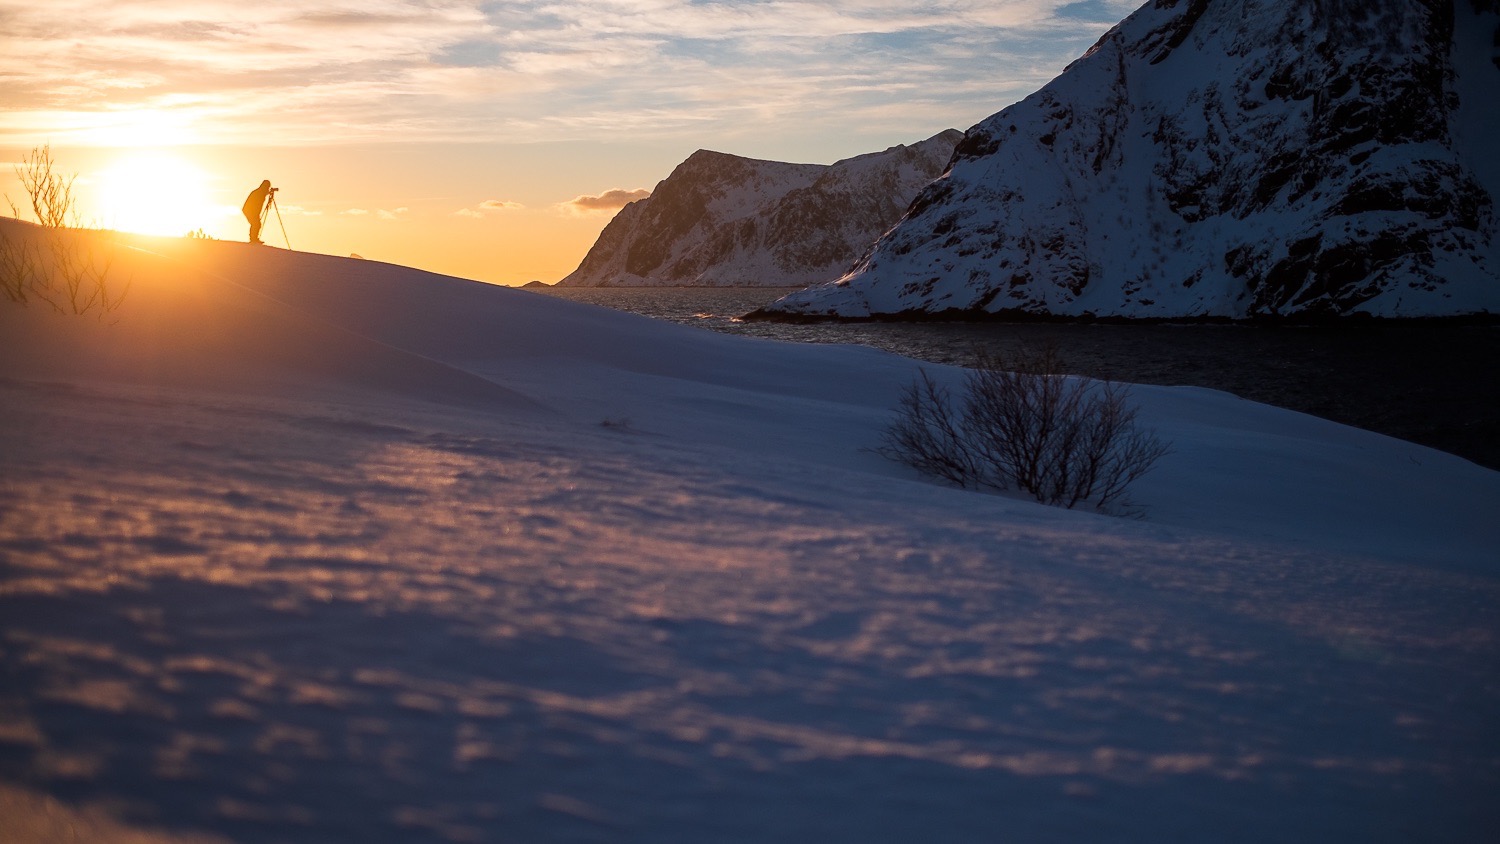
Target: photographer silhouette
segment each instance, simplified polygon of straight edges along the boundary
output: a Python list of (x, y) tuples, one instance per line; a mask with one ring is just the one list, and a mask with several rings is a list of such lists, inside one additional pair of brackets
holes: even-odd
[(265, 209), (272, 196), (277, 189), (272, 187), (270, 180), (263, 180), (261, 184), (248, 195), (242, 207), (243, 213), (249, 224), (249, 242), (253, 244), (259, 244), (263, 243), (259, 236)]

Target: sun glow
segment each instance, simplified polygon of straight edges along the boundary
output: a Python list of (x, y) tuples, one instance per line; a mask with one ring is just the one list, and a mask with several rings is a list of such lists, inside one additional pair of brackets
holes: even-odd
[(155, 235), (183, 235), (196, 230), (213, 228), (224, 212), (209, 200), (208, 175), (187, 161), (165, 151), (135, 152), (118, 160), (99, 175), (97, 191), (98, 224), (106, 228)]

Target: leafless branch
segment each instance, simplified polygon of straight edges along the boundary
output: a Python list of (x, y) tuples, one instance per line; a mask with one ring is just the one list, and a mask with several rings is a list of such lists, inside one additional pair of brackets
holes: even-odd
[(956, 399), (924, 373), (902, 393), (896, 420), (887, 430), (880, 454), (966, 488), (1024, 491), (1043, 503), (1071, 508), (1087, 503), (1102, 511), (1126, 506), (1124, 491), (1170, 450), (1153, 433), (1136, 427), (1136, 409), (1128, 403), (1129, 388), (1108, 381), (1098, 382), (1065, 375), (1056, 347), (1020, 348), (1005, 357), (979, 353), (966, 379), (962, 398)]
[(55, 163), (48, 143), (31, 150), (14, 169), (30, 199), (33, 212), (38, 222), (49, 228), (64, 228), (77, 223), (76, 200), (73, 189), (77, 173), (65, 177), (54, 171)]

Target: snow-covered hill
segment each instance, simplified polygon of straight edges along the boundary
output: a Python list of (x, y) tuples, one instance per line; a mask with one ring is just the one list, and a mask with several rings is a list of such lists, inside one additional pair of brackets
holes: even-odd
[(1496, 196), (1500, 198), (1500, 5), (1494, 0), (1320, 0), (1152, 0), (1116, 27), (1048, 86), (972, 128), (956, 152), (950, 173), (921, 192), (901, 222), (843, 279), (791, 295), (765, 309), (768, 313), (846, 316), (945, 311), (1130, 317), (1324, 318), (1361, 314), (1395, 317), (1500, 313)]
[(756, 160), (701, 149), (687, 159), (645, 199), (629, 204), (609, 223), (576, 271), (559, 282), (560, 286), (798, 286), (838, 277), (899, 217), (919, 190), (941, 174), (963, 133), (949, 129), (926, 140), (825, 165), (793, 164)]
[[(931, 484), (870, 451), (918, 363), (864, 347), (756, 341), (388, 264), (231, 243), (97, 235), (88, 247), (130, 291), (104, 320), (0, 301), (0, 839), (9, 844), (68, 842), (620, 842), (624, 844), (896, 844), (900, 842), (1485, 842), (1499, 823), (1500, 474), (1424, 447), (1199, 388), (1136, 387), (1134, 401), (1174, 450), (1137, 487), (1142, 519), (1113, 518)], [(0, 240), (34, 243), (38, 230), (0, 218)], [(931, 376), (952, 387), (964, 373), (931, 365)]]

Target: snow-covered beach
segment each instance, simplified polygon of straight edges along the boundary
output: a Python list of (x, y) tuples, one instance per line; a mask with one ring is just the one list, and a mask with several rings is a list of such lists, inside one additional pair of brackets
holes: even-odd
[(12, 841), (1482, 841), (1495, 834), (1500, 766), (1500, 474), (1440, 452), (1203, 389), (1138, 387), (1133, 397), (1173, 451), (1134, 491), (1142, 519), (1114, 518), (937, 486), (870, 452), (918, 363), (865, 348), (784, 344), (734, 337), (385, 264), (213, 242), (125, 238), (112, 272), (133, 282), (124, 306), (103, 321), (3, 303), (0, 318), (0, 816)]

